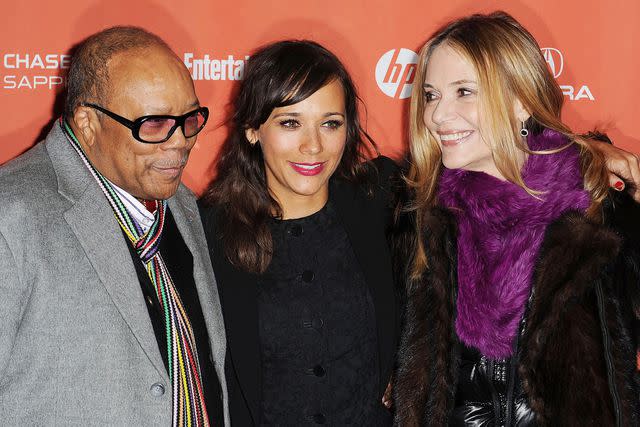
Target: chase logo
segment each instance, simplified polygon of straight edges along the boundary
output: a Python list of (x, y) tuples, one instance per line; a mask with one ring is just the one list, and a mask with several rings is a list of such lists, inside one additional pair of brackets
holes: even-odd
[(555, 78), (558, 78), (561, 74), (563, 70), (564, 66), (564, 61), (562, 53), (558, 49), (554, 48), (541, 48), (544, 58), (549, 67), (550, 70)]
[(71, 56), (67, 54), (49, 53), (27, 53), (15, 52), (2, 54), (2, 68), (6, 74), (0, 76), (2, 79), (2, 89), (11, 90), (36, 90), (43, 89), (56, 90), (62, 88), (64, 83), (64, 78), (60, 70), (69, 68), (71, 60)]
[(404, 99), (410, 96), (416, 72), (418, 59), (418, 55), (410, 49), (402, 48), (390, 50), (381, 56), (377, 63), (375, 71), (376, 82), (383, 93), (390, 97), (398, 99)]

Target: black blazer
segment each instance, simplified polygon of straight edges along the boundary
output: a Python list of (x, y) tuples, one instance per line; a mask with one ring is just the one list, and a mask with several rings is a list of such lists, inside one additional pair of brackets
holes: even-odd
[[(400, 317), (399, 302), (393, 283), (391, 260), (386, 238), (386, 231), (391, 219), (391, 184), (397, 174), (397, 168), (391, 159), (379, 157), (372, 161), (367, 174), (371, 179), (373, 194), (368, 196), (363, 186), (335, 178), (330, 181), (330, 198), (337, 210), (349, 237), (356, 257), (360, 264), (374, 304), (377, 330), (379, 373), (378, 395), (381, 399), (391, 375), (398, 340)], [(227, 355), (225, 369), (229, 394), (229, 408), (233, 425), (247, 426), (259, 424), (261, 397), (261, 368), (258, 329), (257, 276), (235, 268), (226, 260), (217, 229), (217, 208), (201, 206), (201, 215), (220, 296), (227, 335)]]

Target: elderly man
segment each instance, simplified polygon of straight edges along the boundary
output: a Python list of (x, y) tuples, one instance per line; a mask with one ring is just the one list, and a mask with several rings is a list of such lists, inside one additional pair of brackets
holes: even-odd
[(68, 79), (68, 91), (64, 117), (54, 125), (46, 140), (0, 169), (0, 418), (5, 425), (229, 425), (224, 364), (226, 345), (218, 295), (194, 196), (180, 181), (190, 151), (207, 120), (208, 110), (200, 105), (186, 67), (161, 39), (139, 28), (115, 27), (90, 36), (75, 53)]

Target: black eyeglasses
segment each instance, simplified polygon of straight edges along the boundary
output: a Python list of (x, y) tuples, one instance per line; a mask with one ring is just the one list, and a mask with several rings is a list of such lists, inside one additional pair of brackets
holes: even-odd
[(90, 103), (83, 103), (82, 105), (88, 107), (93, 108), (103, 113), (131, 130), (134, 138), (140, 142), (153, 144), (167, 141), (173, 134), (178, 127), (181, 127), (185, 138), (190, 138), (198, 134), (204, 127), (208, 119), (209, 111), (207, 107), (200, 107), (181, 116), (161, 115), (151, 115), (143, 116), (131, 121), (98, 105)]

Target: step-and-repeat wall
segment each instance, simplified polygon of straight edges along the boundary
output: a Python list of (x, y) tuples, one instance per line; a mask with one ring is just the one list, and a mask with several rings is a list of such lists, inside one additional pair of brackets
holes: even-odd
[(28, 2), (3, 1), (0, 31), (0, 120), (0, 164), (16, 156), (44, 137), (61, 109), (61, 93), (70, 59), (69, 50), (89, 34), (113, 25), (138, 25), (158, 34), (168, 41), (191, 72), (201, 103), (212, 110), (212, 119), (198, 139), (184, 177), (186, 184), (199, 194), (215, 172), (216, 154), (227, 133), (222, 121), (228, 112), (230, 94), (234, 84), (242, 78), (245, 61), (256, 47), (280, 39), (292, 38), (316, 40), (333, 51), (345, 62), (355, 81), (366, 106), (364, 122), (384, 154), (399, 158), (406, 148), (406, 119), (408, 97), (415, 73), (416, 52), (433, 31), (451, 19), (472, 13), (504, 9), (525, 25), (536, 37), (551, 69), (565, 94), (564, 120), (575, 130), (583, 131), (598, 127), (607, 131), (618, 146), (640, 153), (640, 113), (636, 98), (640, 97), (640, 2), (627, 0), (504, 0), (500, 1), (456, 0), (144, 0), (37, 0)]

